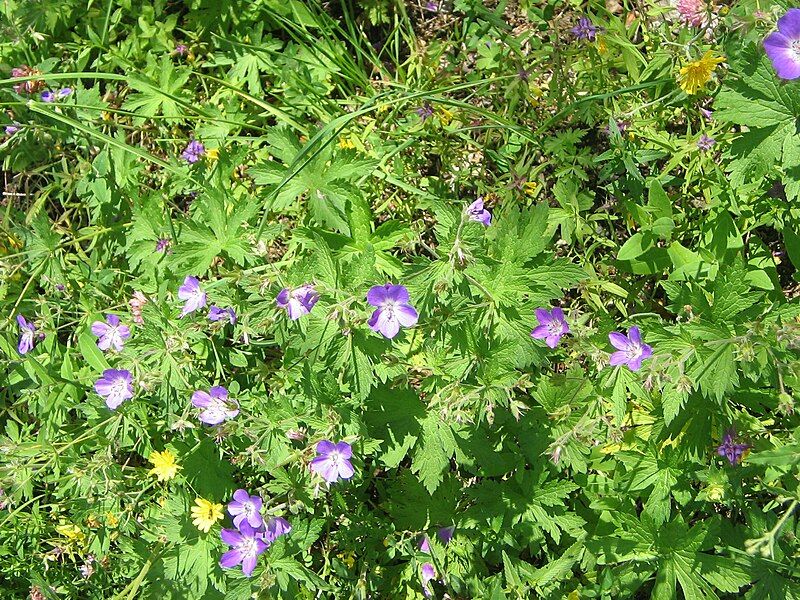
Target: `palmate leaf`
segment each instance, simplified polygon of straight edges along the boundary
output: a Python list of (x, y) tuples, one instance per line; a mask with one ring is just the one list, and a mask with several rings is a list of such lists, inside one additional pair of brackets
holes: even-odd
[(412, 464), (412, 471), (417, 474), (420, 481), (431, 495), (435, 492), (442, 480), (451, 459), (457, 448), (455, 438), (449, 425), (443, 423), (435, 411), (432, 411), (419, 421), (422, 430), (421, 443), (415, 449)]
[(162, 116), (167, 117), (167, 122), (175, 122), (185, 116), (184, 106), (185, 102), (182, 91), (184, 86), (191, 76), (191, 70), (181, 67), (176, 67), (168, 56), (164, 56), (157, 65), (151, 58), (148, 68), (148, 78), (133, 74), (129, 80), (130, 86), (139, 92), (129, 97), (123, 105), (124, 109), (134, 112), (142, 116), (134, 118), (134, 123), (141, 124), (149, 117)]
[(744, 131), (727, 152), (731, 182), (734, 187), (739, 187), (765, 176), (777, 165), (782, 166), (782, 178), (789, 201), (794, 200), (800, 195), (800, 172), (798, 168), (800, 137), (797, 127), (797, 119), (800, 114), (800, 97), (793, 86), (782, 85), (761, 49), (753, 45), (741, 53), (733, 62), (736, 67), (735, 71), (743, 74), (738, 78), (729, 77), (715, 101), (716, 117), (744, 127)]

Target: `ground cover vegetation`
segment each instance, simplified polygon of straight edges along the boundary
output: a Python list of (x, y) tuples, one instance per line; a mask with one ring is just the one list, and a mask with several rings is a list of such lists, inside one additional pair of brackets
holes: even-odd
[(358, 598), (788, 599), (800, 597), (798, 529), (800, 426), (794, 404), (800, 378), (800, 9), (782, 1), (480, 0), (185, 0), (7, 0), (0, 5), (0, 110), (3, 189), (0, 218), (0, 597), (40, 599)]

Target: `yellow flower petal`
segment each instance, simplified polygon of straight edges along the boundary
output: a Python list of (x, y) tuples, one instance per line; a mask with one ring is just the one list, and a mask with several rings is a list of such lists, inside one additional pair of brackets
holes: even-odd
[(199, 497), (195, 501), (195, 506), (191, 507), (192, 522), (198, 529), (206, 533), (211, 529), (215, 522), (223, 518), (222, 505), (210, 501)]
[(166, 481), (174, 478), (177, 473), (181, 468), (176, 462), (176, 457), (169, 449), (162, 452), (155, 451), (151, 453), (148, 459), (154, 467), (148, 473), (156, 475), (158, 481)]
[(697, 60), (686, 63), (680, 70), (678, 78), (679, 86), (688, 94), (692, 95), (703, 89), (710, 80), (718, 64), (724, 62), (725, 58), (721, 56), (714, 56), (713, 51), (707, 51), (703, 57)]

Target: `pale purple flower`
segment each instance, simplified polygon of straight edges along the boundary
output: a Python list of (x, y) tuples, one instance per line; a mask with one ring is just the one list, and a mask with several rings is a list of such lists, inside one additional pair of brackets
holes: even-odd
[(723, 437), (722, 443), (718, 446), (717, 451), (720, 456), (727, 458), (730, 464), (734, 466), (740, 463), (746, 450), (750, 448), (750, 444), (736, 443), (736, 432), (734, 427), (730, 427), (725, 433)]
[(484, 208), (484, 202), (481, 196), (465, 209), (465, 214), (468, 215), (470, 221), (478, 222), (488, 227), (491, 223), (492, 216), (490, 212)]
[(207, 392), (200, 390), (194, 392), (191, 399), (193, 406), (203, 409), (199, 416), (199, 420), (205, 424), (210, 425), (217, 425), (234, 418), (239, 414), (239, 403), (235, 400), (229, 398), (227, 389), (221, 386), (214, 386)]
[(612, 366), (627, 365), (631, 371), (638, 371), (641, 367), (642, 361), (652, 356), (652, 347), (643, 342), (638, 327), (634, 326), (629, 329), (627, 336), (617, 332), (613, 332), (609, 334), (609, 339), (611, 343), (618, 351), (613, 353), (610, 357), (610, 363)]
[(709, 109), (701, 107), (699, 111), (704, 118), (709, 121), (713, 121), (713, 111)]
[[(437, 536), (442, 544), (447, 545), (453, 537), (455, 526), (441, 527), (437, 532)], [(427, 535), (423, 535), (420, 541), (419, 546), (420, 551), (426, 553), (430, 553), (430, 540)]]
[(258, 556), (267, 550), (269, 544), (262, 539), (262, 535), (246, 522), (242, 522), (239, 531), (222, 528), (221, 533), (221, 538), (224, 543), (231, 547), (229, 551), (224, 553), (220, 559), (220, 565), (225, 568), (231, 568), (241, 564), (243, 575), (250, 577), (257, 563)]
[(235, 325), (237, 318), (236, 313), (232, 307), (222, 308), (216, 305), (212, 305), (209, 310), (208, 316), (209, 320), (217, 322), (218, 321), (227, 321)]
[(156, 246), (155, 248), (156, 252), (160, 252), (165, 253), (167, 252), (171, 244), (171, 238), (159, 238), (156, 242)]
[(421, 568), (421, 581), (424, 595), (429, 598), (432, 594), (432, 591), (429, 585), (430, 581), (435, 579), (436, 575), (434, 566), (430, 563), (424, 563)]
[(281, 517), (273, 517), (266, 523), (265, 530), (263, 533), (263, 539), (269, 544), (271, 544), (280, 537), (287, 534), (292, 531), (292, 526), (288, 521)]
[(251, 496), (245, 489), (237, 489), (233, 495), (233, 500), (228, 505), (228, 512), (233, 518), (233, 523), (236, 528), (241, 530), (242, 523), (249, 524), (250, 528), (259, 529), (264, 523), (263, 519), (260, 513), (263, 505), (262, 498), (255, 495)]
[(109, 409), (113, 410), (119, 407), (122, 402), (133, 397), (132, 376), (128, 370), (107, 369), (103, 371), (103, 376), (95, 382), (94, 387), (96, 392), (105, 399), (106, 404)]
[(425, 10), (432, 12), (438, 12), (439, 10), (439, 4), (440, 3), (435, 0), (428, 0), (425, 6)]
[(193, 139), (188, 144), (181, 156), (186, 161), (191, 164), (195, 163), (203, 157), (205, 153), (205, 146), (200, 142)]
[(10, 136), (18, 132), (21, 128), (19, 123), (17, 122), (12, 123), (14, 124), (6, 125), (5, 127), (5, 131), (4, 129), (6, 135)]
[(708, 19), (709, 12), (709, 8), (703, 0), (678, 0), (676, 7), (682, 21), (688, 25), (696, 27), (702, 27)]
[(350, 461), (352, 454), (352, 450), (351, 445), (343, 441), (335, 444), (327, 440), (323, 440), (318, 443), (316, 447), (317, 456), (312, 461), (310, 465), (310, 469), (319, 475), (329, 483), (333, 483), (341, 479), (350, 479), (354, 473), (354, 469)]
[(791, 8), (777, 22), (778, 31), (767, 36), (763, 42), (766, 53), (779, 77), (786, 80), (792, 80), (800, 77), (800, 8)]
[(41, 101), (46, 103), (50, 103), (54, 102), (55, 98), (55, 93), (51, 91), (47, 90), (46, 90), (42, 92), (41, 91), (40, 97)]
[(434, 116), (434, 110), (429, 102), (425, 102), (422, 106), (418, 107), (415, 111), (420, 118), (423, 122), (430, 118)]
[(703, 134), (698, 140), (696, 144), (698, 148), (702, 151), (707, 151), (711, 150), (716, 143), (715, 139), (705, 134)]
[(66, 87), (59, 89), (57, 93), (57, 97), (58, 99), (62, 99), (67, 97), (73, 93), (73, 89), (69, 87)]
[(603, 30), (594, 25), (587, 17), (584, 16), (579, 19), (578, 24), (573, 27), (571, 31), (575, 38), (579, 40), (595, 41), (598, 31)]
[(186, 276), (183, 283), (178, 290), (178, 298), (185, 301), (180, 316), (181, 318), (188, 314), (198, 310), (206, 305), (206, 294), (201, 287), (198, 278), (191, 276)]
[(561, 308), (555, 307), (551, 311), (541, 308), (536, 309), (535, 313), (540, 325), (533, 329), (530, 335), (535, 339), (540, 339), (545, 340), (546, 345), (551, 348), (555, 348), (563, 335), (571, 331), (565, 319), (564, 313)]
[(36, 343), (36, 328), (33, 322), (29, 322), (21, 315), (17, 315), (16, 319), (19, 327), (20, 333), (18, 343), (18, 350), (21, 355), (24, 355), (33, 349)]
[(367, 292), (367, 300), (370, 305), (377, 307), (368, 321), (368, 325), (372, 330), (380, 333), (391, 340), (396, 336), (401, 326), (406, 327), (413, 327), (418, 322), (418, 313), (410, 304), (410, 299), (408, 291), (404, 286), (388, 283), (383, 286), (374, 286)]
[(98, 321), (93, 322), (91, 326), (91, 333), (99, 338), (97, 345), (101, 350), (106, 351), (113, 347), (118, 352), (122, 351), (124, 344), (124, 340), (128, 339), (131, 335), (129, 327), (121, 323), (119, 317), (114, 314), (106, 314), (106, 322)]
[(188, 51), (188, 47), (184, 44), (177, 44), (175, 48), (174, 53), (180, 56), (184, 56)]
[(319, 299), (319, 295), (315, 290), (314, 285), (306, 284), (295, 289), (283, 288), (276, 298), (276, 302), (279, 307), (285, 309), (290, 319), (295, 320), (305, 315), (309, 314)]

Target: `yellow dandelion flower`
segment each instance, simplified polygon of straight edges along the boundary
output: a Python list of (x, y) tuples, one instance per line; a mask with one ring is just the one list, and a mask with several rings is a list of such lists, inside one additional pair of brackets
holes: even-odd
[(453, 113), (449, 110), (443, 107), (438, 107), (437, 111), (439, 115), (440, 122), (445, 126), (450, 124), (453, 118)]
[(207, 533), (215, 523), (217, 521), (223, 518), (222, 505), (198, 497), (195, 501), (195, 506), (191, 507), (192, 522), (199, 530)]
[(714, 56), (713, 51), (707, 51), (702, 58), (686, 63), (680, 70), (678, 78), (679, 87), (688, 94), (692, 95), (703, 89), (710, 80), (718, 64), (724, 62), (725, 58), (721, 56)]
[(169, 449), (162, 452), (153, 451), (150, 455), (149, 460), (154, 467), (148, 472), (157, 476), (158, 481), (166, 481), (174, 478), (177, 473), (181, 468), (176, 462), (176, 457)]
[(206, 159), (209, 163), (210, 162), (216, 161), (219, 157), (219, 149), (217, 148), (211, 148), (206, 151)]
[(71, 541), (76, 541), (80, 542), (84, 541), (86, 536), (78, 526), (74, 524), (62, 524), (55, 527), (57, 532)]
[(344, 136), (340, 136), (338, 144), (340, 149), (355, 149), (356, 147), (355, 143), (350, 139), (349, 139)]

